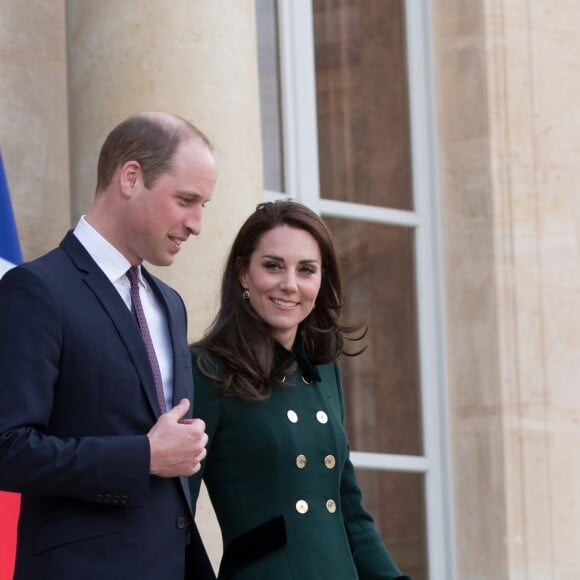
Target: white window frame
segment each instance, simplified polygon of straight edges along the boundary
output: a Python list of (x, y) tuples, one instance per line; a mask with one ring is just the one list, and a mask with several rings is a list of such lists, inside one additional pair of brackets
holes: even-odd
[(405, 0), (410, 122), (414, 211), (405, 211), (320, 198), (313, 29), (311, 0), (277, 0), (280, 49), (280, 63), (285, 192), (265, 191), (265, 199), (291, 197), (304, 203), (323, 216), (360, 220), (415, 229), (415, 245), (421, 398), (424, 455), (419, 456), (373, 453), (353, 450), (351, 457), (356, 467), (371, 469), (425, 474), (425, 487), (427, 552), (429, 580), (453, 580), (456, 576), (454, 568), (452, 513), (447, 448), (445, 378), (443, 351), (442, 286), (441, 278), (435, 136), (435, 105), (432, 70), (431, 6), (429, 0)]

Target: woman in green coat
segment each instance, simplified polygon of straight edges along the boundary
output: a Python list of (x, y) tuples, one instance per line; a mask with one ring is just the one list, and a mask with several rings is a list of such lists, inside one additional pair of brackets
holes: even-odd
[(190, 479), (193, 499), (197, 497), (203, 477), (220, 525), (224, 546), (219, 578), (237, 580), (410, 580), (402, 575), (379, 536), (371, 517), (363, 508), (344, 428), (344, 406), (337, 357), (344, 353), (344, 339), (359, 340), (364, 334), (363, 327), (348, 327), (339, 320), (342, 302), (340, 276), (331, 235), (321, 219), (304, 205), (290, 201), (261, 204), (240, 229), (228, 257), (222, 283), (220, 311), (204, 338), (192, 348), (195, 389), (195, 415), (205, 420), (208, 437), (208, 454), (200, 472)]

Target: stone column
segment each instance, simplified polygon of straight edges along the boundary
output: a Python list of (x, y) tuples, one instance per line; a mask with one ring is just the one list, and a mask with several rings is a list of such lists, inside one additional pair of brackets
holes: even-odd
[[(66, 0), (70, 103), (71, 179), (73, 194), (73, 214), (76, 218), (87, 208), (94, 193), (98, 151), (109, 130), (128, 115), (143, 110), (166, 110), (187, 118), (203, 130), (214, 143), (219, 175), (214, 197), (205, 210), (203, 228), (200, 239), (189, 239), (171, 268), (156, 268), (155, 272), (181, 293), (188, 309), (190, 339), (198, 337), (214, 316), (222, 266), (228, 249), (239, 226), (263, 197), (258, 79), (254, 2), (223, 0), (123, 0)], [(198, 521), (216, 562), (219, 557), (219, 534), (210, 522), (211, 512), (202, 500)]]
[(579, 570), (580, 514), (574, 507), (580, 502), (580, 444), (578, 388), (580, 381), (580, 209), (578, 152), (580, 144), (580, 83), (574, 58), (580, 49), (580, 11), (575, 0), (529, 2), (489, 0), (471, 2), (437, 0), (436, 21), (442, 205), (446, 269), (449, 389), (456, 539), (457, 577), (467, 580), (485, 578), (513, 580), (576, 579)]
[(55, 246), (63, 236), (70, 223), (68, 160), (68, 133), (66, 80), (65, 15), (64, 0), (22, 2), (18, 0), (2, 0), (0, 21), (0, 144), (24, 260), (36, 257)]
[(175, 0), (170, 5), (162, 0), (67, 0), (67, 10), (71, 143), (71, 179), (73, 194), (73, 213), (76, 218), (87, 208), (94, 193), (98, 151), (109, 130), (118, 122), (134, 112), (145, 110), (166, 110), (186, 117), (203, 130), (214, 142), (219, 174), (214, 198), (206, 209), (201, 237), (189, 240), (171, 268), (157, 270), (158, 274), (181, 291), (189, 307), (191, 338), (195, 338), (210, 321), (216, 304), (216, 295), (223, 258), (238, 226), (262, 198), (261, 148), (255, 26), (253, 2)]

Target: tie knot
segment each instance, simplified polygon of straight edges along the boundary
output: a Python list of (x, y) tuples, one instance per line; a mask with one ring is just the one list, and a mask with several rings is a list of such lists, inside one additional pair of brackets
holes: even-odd
[(132, 288), (137, 287), (138, 287), (139, 275), (139, 270), (138, 266), (132, 266), (127, 272), (127, 276), (130, 282)]

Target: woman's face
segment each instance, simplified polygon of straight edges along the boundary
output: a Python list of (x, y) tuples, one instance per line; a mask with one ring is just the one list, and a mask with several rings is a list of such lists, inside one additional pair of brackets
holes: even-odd
[(249, 265), (240, 275), (240, 281), (243, 287), (249, 291), (249, 301), (257, 313), (271, 328), (273, 337), (290, 351), (293, 344), (298, 326), (312, 311), (321, 286), (322, 267), (320, 249), (314, 237), (304, 230), (291, 227), (287, 225), (281, 225), (265, 233), (260, 239), (255, 251), (251, 255)]

